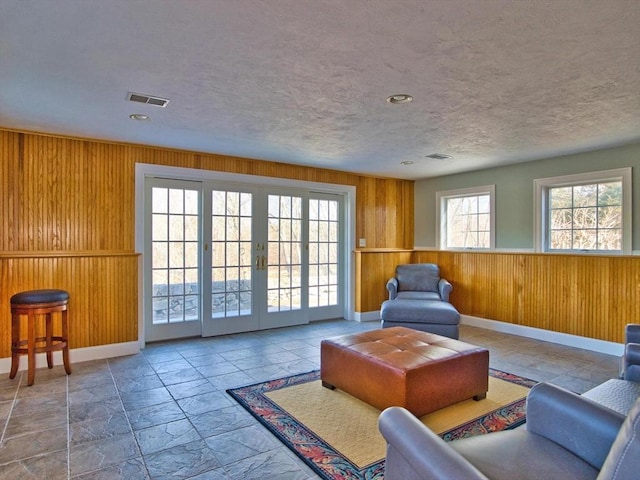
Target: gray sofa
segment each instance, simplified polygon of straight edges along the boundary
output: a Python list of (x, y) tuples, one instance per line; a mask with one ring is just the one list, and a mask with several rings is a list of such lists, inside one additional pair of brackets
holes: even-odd
[(412, 264), (398, 265), (395, 272), (395, 276), (389, 279), (386, 285), (390, 298), (381, 305), (381, 328), (401, 326), (458, 339), (460, 315), (456, 309), (448, 300), (453, 288), (450, 282), (440, 277), (439, 267), (434, 264), (426, 264)]
[(514, 479), (527, 480), (556, 479), (567, 480), (606, 479), (629, 480), (639, 478), (640, 466), (640, 398), (636, 401), (626, 416), (586, 398), (550, 384), (542, 383), (533, 387), (528, 395), (526, 427), (467, 438), (446, 443), (402, 407), (391, 407), (382, 412), (379, 419), (379, 428), (387, 443), (385, 480), (435, 480)]

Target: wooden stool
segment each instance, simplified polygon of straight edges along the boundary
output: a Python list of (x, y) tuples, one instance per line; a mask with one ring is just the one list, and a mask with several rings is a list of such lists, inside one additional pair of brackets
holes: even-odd
[[(70, 296), (67, 291), (54, 289), (22, 291), (11, 297), (12, 329), (12, 361), (9, 379), (13, 379), (18, 371), (20, 355), (27, 354), (28, 360), (28, 386), (34, 384), (36, 360), (36, 353), (46, 353), (48, 369), (53, 367), (52, 352), (62, 350), (64, 367), (67, 374), (71, 373), (68, 348), (68, 335), (67, 304)], [(61, 336), (53, 336), (52, 312), (61, 312), (62, 321), (61, 330)], [(36, 337), (36, 317), (45, 315), (45, 337)], [(23, 315), (27, 316), (27, 340), (20, 340), (20, 319)]]

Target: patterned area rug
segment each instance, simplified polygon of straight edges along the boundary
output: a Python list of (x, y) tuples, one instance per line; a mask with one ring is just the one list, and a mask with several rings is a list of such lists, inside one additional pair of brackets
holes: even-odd
[[(377, 429), (377, 418), (380, 411), (339, 390), (332, 391), (320, 386), (319, 370), (307, 373), (228, 390), (229, 394), (323, 478), (330, 480), (359, 479), (383, 480), (385, 441)], [(468, 400), (425, 416), (419, 419), (447, 441), (518, 427), (525, 422), (525, 401), (527, 391), (537, 382), (490, 368), (490, 384), (487, 399), (479, 402)]]

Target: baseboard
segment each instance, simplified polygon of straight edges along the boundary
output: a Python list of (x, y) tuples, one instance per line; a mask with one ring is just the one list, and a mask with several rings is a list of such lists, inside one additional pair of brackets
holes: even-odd
[[(461, 314), (461, 324), (525, 337), (593, 351), (617, 356), (621, 356), (624, 351), (624, 345), (618, 343), (584, 337), (525, 326), (518, 325)], [(356, 321), (380, 321), (380, 311), (372, 311), (370, 312), (356, 312), (355, 317)]]
[[(137, 354), (141, 350), (138, 341), (133, 342), (129, 342), (73, 349), (70, 349), (69, 354), (71, 364), (94, 360)], [(2, 358), (0, 361), (0, 374), (9, 373), (11, 365), (11, 358)], [(46, 359), (46, 353), (36, 354), (36, 368), (42, 368), (47, 366)], [(53, 352), (53, 359), (54, 365), (62, 365), (62, 352)], [(19, 370), (27, 370), (27, 361), (26, 356), (22, 355), (20, 361), (20, 365)]]
[(618, 343), (584, 337), (525, 326), (518, 325), (466, 315), (461, 315), (461, 324), (525, 337), (593, 351), (610, 355), (621, 356), (624, 351), (624, 345)]
[(365, 312), (355, 312), (354, 317), (355, 321), (362, 322), (376, 321), (380, 321), (380, 311), (378, 310), (379, 311)]

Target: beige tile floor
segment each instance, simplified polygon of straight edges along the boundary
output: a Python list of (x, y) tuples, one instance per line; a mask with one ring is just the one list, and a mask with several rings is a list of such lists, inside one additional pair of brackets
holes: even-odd
[[(322, 338), (378, 328), (378, 322), (361, 323), (342, 321), (330, 321), (303, 326), (213, 338), (185, 340), (149, 345), (139, 355), (74, 364), (72, 375), (66, 376), (62, 367), (38, 370), (33, 387), (26, 386), (26, 375), (22, 372), (12, 381), (5, 375), (0, 381), (0, 478), (5, 479), (259, 479), (271, 478), (304, 480), (318, 478), (312, 471), (227, 395), (226, 389), (319, 368), (319, 345)], [(462, 326), (460, 339), (489, 348), (492, 367), (540, 381), (548, 381), (580, 393), (617, 375), (617, 357), (467, 326)]]

